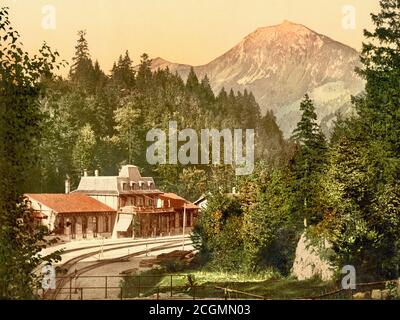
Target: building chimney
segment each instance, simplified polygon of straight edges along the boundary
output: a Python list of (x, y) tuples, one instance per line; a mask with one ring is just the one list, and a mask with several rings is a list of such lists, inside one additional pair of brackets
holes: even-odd
[(65, 181), (65, 193), (68, 194), (69, 194), (71, 190), (70, 190), (71, 188), (70, 183), (70, 179), (67, 175), (67, 179)]
[(84, 169), (84, 177), (87, 177), (88, 175), (87, 169)]
[(96, 177), (100, 176), (99, 175), (99, 170), (96, 169), (95, 172), (94, 172)]

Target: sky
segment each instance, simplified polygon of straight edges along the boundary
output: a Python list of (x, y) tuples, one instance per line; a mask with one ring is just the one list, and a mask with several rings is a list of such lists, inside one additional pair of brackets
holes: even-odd
[(10, 7), (10, 16), (12, 24), (20, 33), (26, 50), (35, 54), (45, 40), (54, 49), (58, 50), (62, 58), (70, 62), (74, 52), (78, 30), (86, 30), (92, 60), (98, 60), (104, 71), (108, 73), (120, 54), (128, 50), (136, 65), (140, 56), (145, 51), (151, 58), (160, 57), (170, 61), (194, 65), (205, 64), (229, 50), (247, 35), (259, 27), (279, 24), (285, 20), (303, 24), (309, 28), (359, 50), (363, 39), (363, 28), (372, 29), (370, 13), (379, 10), (378, 0), (0, 0), (0, 5)]

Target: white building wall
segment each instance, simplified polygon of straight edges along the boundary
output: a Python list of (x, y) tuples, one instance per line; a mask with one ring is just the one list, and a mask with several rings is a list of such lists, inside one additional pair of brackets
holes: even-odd
[(115, 210), (118, 210), (118, 196), (110, 195), (91, 195), (91, 197), (107, 205)]

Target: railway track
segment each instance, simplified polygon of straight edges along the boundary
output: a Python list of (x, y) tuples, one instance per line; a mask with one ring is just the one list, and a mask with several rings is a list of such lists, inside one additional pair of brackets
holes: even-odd
[[(69, 280), (73, 278), (77, 279), (80, 275), (97, 268), (110, 264), (123, 261), (132, 257), (164, 249), (170, 249), (182, 246), (182, 238), (180, 239), (170, 239), (155, 241), (146, 241), (136, 242), (129, 244), (125, 243), (119, 246), (111, 248), (93, 251), (73, 258), (67, 261), (59, 267), (63, 270), (66, 270), (67, 274), (56, 281), (56, 289), (47, 291), (44, 295), (44, 299), (50, 299), (55, 300), (67, 282)], [(158, 244), (161, 243), (165, 243), (159, 246), (149, 248), (115, 258), (103, 260), (80, 269), (73, 272), (69, 272), (78, 262), (100, 253), (123, 249), (141, 246), (145, 244)], [(83, 250), (85, 248), (79, 248), (73, 251)], [(190, 243), (185, 241), (185, 245)], [(116, 244), (110, 244), (107, 246), (114, 245)]]
[[(68, 253), (79, 251), (104, 247), (108, 247), (127, 244), (144, 244), (148, 243), (148, 244), (161, 241), (165, 241), (182, 240), (182, 236), (181, 235), (179, 236), (173, 236), (166, 238), (168, 239), (156, 238), (151, 238), (140, 240), (125, 241), (123, 242), (117, 243), (97, 244), (89, 246), (82, 247), (64, 250), (60, 255), (64, 255)], [(190, 236), (186, 235), (185, 238), (190, 240)]]

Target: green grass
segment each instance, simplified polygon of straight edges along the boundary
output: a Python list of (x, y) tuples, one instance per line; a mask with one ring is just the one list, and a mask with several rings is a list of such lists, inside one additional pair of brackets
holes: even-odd
[[(265, 272), (257, 274), (248, 274), (216, 272), (193, 270), (187, 270), (181, 272), (166, 274), (164, 269), (153, 269), (127, 278), (121, 283), (125, 297), (135, 298), (138, 297), (146, 297), (160, 293), (171, 293), (171, 275), (172, 277), (172, 295), (190, 298), (194, 296), (197, 298), (225, 298), (225, 294), (223, 290), (216, 289), (215, 286), (220, 287), (237, 290), (261, 296), (267, 299), (290, 299), (307, 298), (323, 294), (324, 293), (334, 291), (336, 287), (333, 282), (326, 282), (316, 279), (301, 281), (289, 278), (278, 278), (276, 274), (271, 272)], [(227, 298), (239, 298), (252, 299), (253, 297), (234, 292), (227, 292)], [(188, 276), (190, 275), (196, 286), (191, 288), (188, 286), (190, 282)]]

